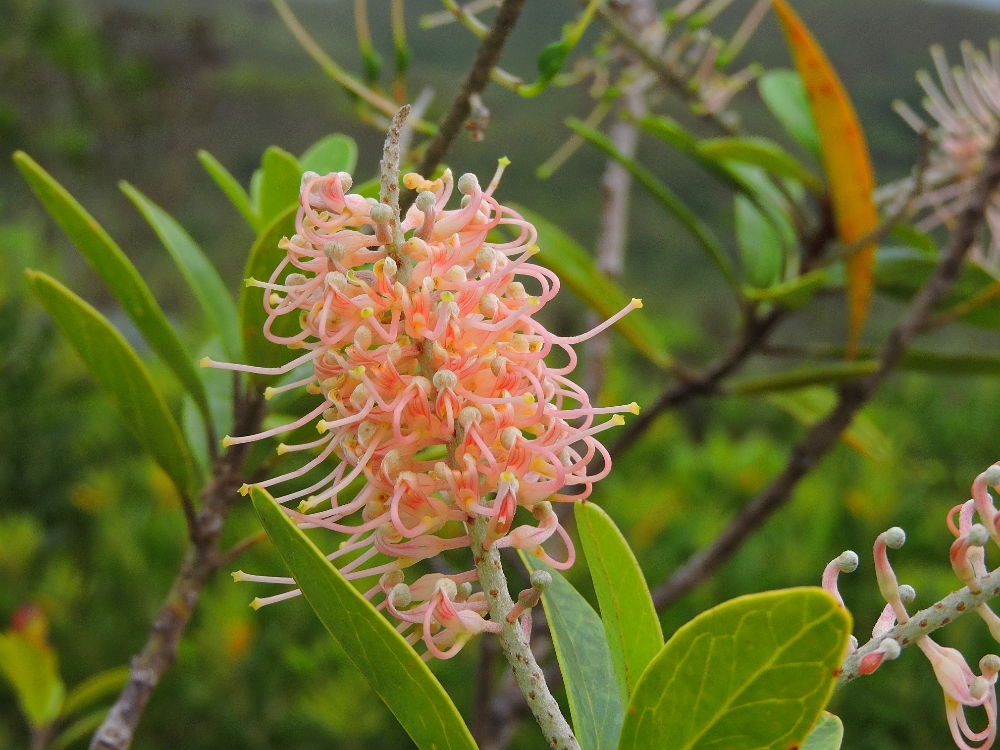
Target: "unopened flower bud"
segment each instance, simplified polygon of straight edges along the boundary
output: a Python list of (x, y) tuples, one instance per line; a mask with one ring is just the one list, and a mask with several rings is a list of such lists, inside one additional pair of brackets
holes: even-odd
[(916, 591), (911, 585), (905, 584), (899, 585), (899, 592), (898, 590), (899, 597), (903, 604), (911, 604), (916, 598)]
[(341, 183), (342, 190), (345, 192), (349, 191), (353, 185), (353, 178), (348, 172), (342, 171), (338, 173)]
[(551, 584), (553, 580), (551, 575), (548, 571), (542, 570), (535, 570), (530, 577), (530, 582), (533, 588), (543, 591)]
[(847, 550), (840, 555), (837, 559), (837, 564), (840, 571), (848, 573), (854, 572), (857, 568), (859, 563), (859, 559), (857, 554), (851, 550)]
[(382, 590), (389, 589), (399, 584), (404, 582), (404, 574), (402, 570), (398, 569), (393, 569), (383, 574), (380, 579), (380, 586), (384, 589)]
[(352, 404), (356, 409), (360, 410), (364, 408), (370, 396), (368, 387), (363, 383), (359, 383), (354, 389), (350, 398)]
[(989, 467), (984, 473), (984, 479), (987, 485), (995, 487), (1000, 484), (1000, 465), (994, 464)]
[(503, 448), (508, 451), (512, 449), (518, 437), (522, 435), (518, 428), (511, 426), (501, 431), (500, 436), (500, 442)]
[(338, 271), (327, 273), (325, 281), (328, 287), (332, 287), (342, 292), (347, 288), (348, 284), (346, 276), (342, 273)]
[(993, 654), (987, 654), (980, 660), (979, 665), (981, 673), (988, 679), (993, 679), (1000, 671), (1000, 656)]
[(457, 385), (458, 379), (454, 372), (447, 370), (439, 370), (434, 374), (432, 382), (436, 389), (454, 389)]
[(395, 260), (391, 257), (385, 257), (382, 262), (382, 271), (385, 276), (390, 279), (395, 277), (398, 271), (398, 266)]
[(984, 546), (990, 537), (984, 525), (976, 523), (972, 526), (969, 532), (968, 537), (969, 543), (974, 546)]
[(404, 465), (401, 453), (398, 449), (390, 449), (383, 458), (381, 466), (384, 472), (391, 477), (403, 469)]
[(385, 514), (386, 510), (386, 507), (384, 503), (374, 499), (367, 502), (363, 508), (362, 515), (364, 521), (369, 522), (378, 518)]
[(381, 203), (372, 207), (370, 211), (370, 216), (373, 221), (378, 224), (385, 224), (391, 220), (393, 213), (392, 209), (387, 205)]
[(323, 254), (330, 260), (341, 262), (346, 256), (346, 248), (341, 242), (327, 242), (323, 247)]
[(467, 281), (467, 276), (465, 271), (460, 265), (452, 265), (442, 278), (449, 283), (459, 284)]
[(447, 599), (454, 600), (457, 596), (457, 585), (451, 578), (443, 577), (435, 583), (435, 589), (442, 592)]
[(301, 178), (299, 191), (300, 193), (304, 191), (308, 183), (314, 179), (315, 179), (321, 176), (313, 171), (304, 171)]
[(985, 678), (980, 676), (975, 678), (969, 686), (969, 694), (973, 699), (978, 701), (985, 697), (990, 688), (990, 682)]
[(496, 254), (494, 250), (484, 244), (477, 252), (475, 258), (475, 262), (476, 266), (483, 270), (489, 270), (496, 259)]
[(469, 406), (464, 408), (460, 411), (458, 419), (459, 423), (462, 427), (467, 429), (471, 423), (480, 423), (482, 419), (482, 414), (477, 408)]
[(419, 193), (415, 201), (415, 204), (418, 210), (425, 213), (431, 209), (435, 204), (437, 199), (435, 194), (430, 191), (425, 191), (420, 193)]
[(394, 366), (402, 357), (402, 349), (400, 345), (394, 342), (394, 343), (390, 345), (386, 353), (387, 358)]
[(479, 307), (484, 316), (491, 318), (495, 316), (498, 309), (498, 297), (490, 292), (482, 297), (479, 302)]
[(307, 283), (307, 278), (303, 274), (297, 273), (291, 273), (286, 276), (285, 283), (286, 286), (300, 286)]
[(490, 365), (491, 372), (496, 376), (499, 376), (502, 367), (507, 364), (507, 358), (500, 356), (496, 356), (492, 361)]
[(404, 583), (399, 583), (392, 588), (389, 595), (390, 601), (393, 607), (397, 610), (409, 606), (412, 600), (412, 595), (408, 586)]
[(507, 285), (506, 294), (514, 299), (522, 300), (527, 298), (527, 294), (523, 283), (516, 281), (514, 281)]
[(378, 426), (373, 422), (369, 420), (365, 420), (358, 426), (357, 435), (359, 444), (363, 447), (367, 447), (372, 439), (378, 431)]
[(892, 549), (899, 549), (904, 545), (906, 538), (904, 530), (899, 527), (893, 527), (886, 531), (885, 541), (888, 547)]
[(461, 194), (468, 195), (479, 188), (479, 184), (478, 179), (474, 173), (464, 173), (459, 179), (456, 186)]

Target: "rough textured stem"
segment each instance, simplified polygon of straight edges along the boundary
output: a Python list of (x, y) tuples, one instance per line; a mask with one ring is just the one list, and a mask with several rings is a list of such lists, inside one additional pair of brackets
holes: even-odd
[(411, 109), (410, 105), (405, 104), (398, 111), (393, 118), (384, 143), (383, 156), (380, 165), (380, 202), (389, 206), (392, 210), (389, 226), (392, 238), (387, 247), (387, 253), (397, 264), (397, 279), (405, 285), (409, 283), (412, 270), (411, 260), (402, 253), (402, 246), (405, 240), (401, 227), (400, 206), (400, 190), (401, 136)]
[(850, 424), (856, 413), (868, 402), (905, 354), (912, 342), (950, 291), (983, 220), (989, 199), (1000, 184), (1000, 138), (988, 154), (972, 195), (958, 218), (958, 224), (932, 276), (914, 299), (903, 319), (890, 333), (880, 352), (877, 370), (867, 378), (841, 386), (837, 405), (823, 420), (814, 425), (793, 450), (790, 459), (781, 473), (736, 515), (709, 546), (695, 555), (654, 592), (654, 604), (660, 609), (667, 607), (711, 575), (777, 510), (787, 502), (795, 488), (836, 443), (840, 435)]
[(980, 580), (981, 592), (976, 594), (966, 587), (954, 592), (931, 606), (912, 615), (907, 623), (897, 625), (881, 636), (875, 637), (860, 647), (844, 661), (841, 673), (836, 683), (837, 688), (842, 687), (857, 676), (860, 659), (865, 655), (878, 648), (882, 641), (888, 638), (894, 639), (904, 647), (946, 625), (1000, 594), (1000, 568)]
[[(176, 658), (178, 647), (204, 586), (224, 558), (220, 555), (219, 542), (225, 518), (237, 495), (236, 490), (242, 483), (242, 469), (248, 450), (248, 445), (237, 445), (230, 448), (213, 466), (213, 480), (203, 493), (204, 505), (194, 518), (191, 528), (191, 543), (172, 586), (151, 627), (147, 640), (139, 654), (131, 660), (129, 680), (91, 741), (90, 750), (126, 750), (131, 746), (136, 728), (151, 697), (162, 676)], [(245, 400), (239, 399), (236, 404), (237, 418), (234, 434), (251, 434), (256, 431), (263, 416), (262, 399), (256, 394)]]
[(511, 665), (514, 677), (545, 737), (552, 750), (579, 750), (579, 745), (558, 704), (549, 690), (542, 670), (537, 663), (523, 632), (518, 623), (510, 624), (506, 618), (514, 604), (509, 592), (498, 550), (494, 548), (486, 550), (484, 546), (488, 519), (479, 515), (469, 530), (472, 550), (479, 576), (479, 580), (488, 602), (491, 621), (503, 624), (503, 629), (498, 637), (501, 649)]
[[(441, 121), (416, 170), (420, 174), (429, 177), (447, 153), (471, 112), (471, 97), (482, 92), (490, 80), (491, 70), (498, 64), (507, 41), (520, 16), (526, 0), (504, 0), (497, 12), (491, 29), (481, 43), (472, 67), (466, 76), (449, 110)], [(404, 211), (416, 197), (414, 191), (407, 191), (402, 201)]]

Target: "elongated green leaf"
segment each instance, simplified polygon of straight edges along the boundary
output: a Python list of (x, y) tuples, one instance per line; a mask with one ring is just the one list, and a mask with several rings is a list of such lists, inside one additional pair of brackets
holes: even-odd
[(767, 288), (775, 284), (780, 278), (784, 256), (782, 241), (777, 232), (755, 205), (742, 195), (736, 195), (734, 200), (735, 230), (746, 281), (754, 287)]
[(601, 508), (590, 502), (582, 501), (574, 504), (577, 527), (597, 594), (603, 623), (608, 642), (623, 705), (627, 705), (641, 674), (663, 646), (663, 635), (647, 584), (631, 549), (613, 521)]
[(773, 185), (767, 175), (762, 169), (739, 162), (719, 159), (703, 150), (697, 137), (673, 119), (665, 116), (648, 116), (636, 121), (641, 129), (670, 144), (690, 157), (709, 173), (739, 195), (743, 195), (756, 206), (761, 213), (772, 225), (779, 238), (786, 244), (793, 245), (797, 239), (786, 215), (788, 202)]
[(672, 215), (681, 223), (702, 246), (728, 283), (738, 298), (742, 294), (733, 264), (721, 243), (708, 226), (664, 184), (657, 179), (646, 169), (635, 160), (625, 157), (604, 134), (591, 128), (581, 121), (571, 117), (567, 122), (567, 126), (616, 161), (627, 171)]
[(65, 693), (65, 688), (57, 667), (55, 654), (47, 642), (41, 642), (18, 631), (0, 632), (0, 672), (12, 686), (23, 714), (32, 727), (41, 727), (47, 725), (59, 715)]
[(450, 698), (422, 660), (394, 628), (333, 566), (265, 490), (255, 486), (251, 488), (251, 497), (261, 522), (305, 597), (327, 629), (392, 712), (417, 746), (423, 750), (475, 750), (476, 744)]
[(57, 281), (44, 273), (27, 271), (29, 281), (34, 291), (68, 341), (78, 352), (97, 382), (107, 393), (136, 438), (171, 478), (183, 494), (192, 495), (192, 463), (178, 426), (162, 398), (156, 390), (144, 365), (123, 337), (99, 312)]
[(197, 244), (177, 221), (133, 186), (123, 181), (120, 185), (122, 190), (136, 206), (157, 234), (180, 270), (221, 342), (226, 356), (235, 361), (240, 355), (239, 319), (235, 303), (215, 268)]
[(807, 303), (828, 282), (828, 273), (823, 269), (819, 269), (786, 282), (779, 283), (765, 289), (751, 288), (745, 288), (744, 293), (748, 300), (759, 302), (773, 302), (791, 310), (798, 309)]
[(289, 206), (297, 203), (301, 181), (302, 169), (294, 156), (275, 146), (271, 146), (265, 151), (262, 163), (263, 170), (260, 187), (259, 212), (262, 229), (271, 222)]
[[(264, 290), (256, 287), (244, 287), (240, 299), (240, 315), (244, 357), (243, 361), (248, 364), (265, 367), (277, 367), (294, 358), (294, 353), (267, 340), (262, 333), (267, 317), (263, 304)], [(267, 280), (286, 254), (277, 245), (283, 237), (294, 235), (297, 206), (290, 205), (263, 230), (251, 250), (245, 271), (245, 277)], [(272, 327), (274, 333), (285, 336), (299, 332), (297, 315), (289, 314), (278, 318)]]
[[(526, 219), (533, 224), (538, 232), (539, 253), (535, 258), (539, 263), (557, 273), (562, 281), (596, 311), (605, 318), (611, 317), (629, 304), (631, 299), (620, 286), (601, 273), (588, 253), (558, 227), (539, 215), (521, 206), (514, 207)], [(617, 331), (644, 356), (659, 367), (669, 367), (673, 359), (659, 344), (661, 338), (652, 320), (640, 308), (632, 311), (614, 325)]]
[(801, 750), (840, 750), (844, 732), (843, 725), (839, 717), (824, 711), (820, 716), (816, 724), (804, 743)]
[[(820, 386), (813, 386), (797, 390), (773, 392), (766, 396), (767, 401), (786, 412), (806, 427), (810, 427), (827, 415), (836, 403), (836, 394), (828, 388)], [(864, 413), (859, 413), (840, 437), (844, 442), (862, 454), (876, 461), (883, 461), (892, 453), (888, 439)]]
[(618, 691), (614, 688), (616, 677), (605, 631), (599, 616), (587, 602), (559, 572), (521, 551), (521, 557), (529, 571), (547, 570), (554, 580), (541, 596), (559, 665), (566, 685), (575, 734), (583, 750), (603, 750), (616, 747), (622, 722), (623, 710)]
[(738, 597), (700, 615), (676, 631), (642, 676), (626, 713), (619, 750), (785, 750), (802, 744), (832, 692), (836, 673), (845, 654), (851, 618), (822, 588), (799, 588)]
[(203, 414), (209, 413), (206, 393), (193, 361), (136, 268), (109, 235), (83, 207), (56, 181), (25, 153), (17, 152), (14, 156), (14, 161), (38, 198), (88, 262), (101, 277), (138, 328), (151, 348), (175, 374), (183, 386), (192, 396)]
[(222, 191), (242, 215), (254, 231), (259, 231), (261, 227), (261, 220), (250, 196), (226, 168), (208, 152), (204, 150), (200, 150), (197, 155), (204, 168)]
[(818, 132), (802, 79), (796, 71), (777, 69), (766, 72), (758, 79), (758, 90), (764, 103), (789, 134), (805, 148), (817, 161), (821, 161)]
[(354, 140), (348, 136), (341, 134), (332, 134), (322, 139), (309, 148), (299, 159), (302, 171), (312, 171), (322, 175), (341, 171), (353, 174), (357, 161), (357, 146)]
[(870, 374), (878, 369), (878, 363), (874, 361), (859, 361), (857, 362), (841, 362), (822, 365), (811, 365), (771, 375), (742, 378), (731, 383), (726, 390), (733, 395), (752, 395), (799, 389), (808, 386), (841, 382)]
[(697, 148), (703, 154), (720, 160), (740, 162), (761, 168), (775, 176), (795, 180), (813, 193), (820, 194), (825, 190), (822, 182), (795, 158), (773, 141), (760, 137), (732, 137), (703, 140), (699, 142)]
[(120, 691), (127, 682), (130, 675), (130, 669), (126, 666), (122, 666), (103, 671), (91, 676), (75, 687), (68, 693), (62, 707), (61, 716), (65, 717), (92, 705), (96, 702)]

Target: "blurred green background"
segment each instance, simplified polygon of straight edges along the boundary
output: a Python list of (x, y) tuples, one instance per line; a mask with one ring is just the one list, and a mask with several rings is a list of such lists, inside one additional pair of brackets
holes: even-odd
[[(141, 645), (185, 548), (184, 520), (168, 481), (139, 450), (78, 359), (23, 288), (21, 270), (27, 265), (53, 271), (109, 316), (137, 347), (143, 344), (104, 288), (29, 194), (7, 157), (17, 148), (28, 151), (94, 214), (140, 268), (160, 302), (196, 352), (204, 338), (190, 295), (158, 241), (116, 186), (126, 178), (179, 219), (206, 250), (235, 291), (253, 235), (196, 162), (195, 150), (206, 147), (245, 184), (268, 144), (298, 153), (331, 131), (349, 133), (360, 143), (359, 180), (374, 176), (382, 135), (358, 122), (350, 101), (299, 49), (266, 1), (0, 0), (0, 322), (0, 624), (28, 601), (46, 612), (63, 676), (70, 687), (97, 671), (126, 663)], [(881, 608), (868, 550), (876, 535), (890, 525), (904, 526), (910, 541), (894, 558), (901, 580), (916, 587), (921, 608), (957, 586), (949, 566), (945, 511), (967, 498), (972, 477), (999, 457), (1000, 384), (996, 380), (896, 375), (866, 412), (888, 440), (888, 455), (874, 461), (840, 445), (805, 482), (791, 503), (716, 577), (662, 616), (666, 634), (711, 604), (742, 593), (818, 582), (824, 564), (847, 547), (862, 553), (861, 569), (841, 582), (862, 642)], [(253, 612), (247, 605), (256, 592), (221, 573), (209, 586), (182, 647), (142, 720), (134, 747), (140, 749), (409, 748), (408, 739), (300, 599)], [(623, 528), (653, 586), (717, 533), (728, 517), (779, 469), (802, 427), (759, 399), (700, 400), (664, 417), (597, 490), (597, 499)], [(1000, 15), (992, 11), (913, 0), (801, 0), (795, 3), (840, 72), (866, 129), (880, 184), (906, 174), (915, 159), (916, 138), (888, 107), (897, 96), (918, 103), (914, 71), (930, 65), (927, 47), (939, 41), (955, 59), (963, 38), (981, 47), (1000, 30)], [(563, 117), (589, 111), (585, 91), (556, 89), (530, 102), (493, 86), (484, 97), (493, 119), (482, 144), (460, 139), (448, 160), (458, 170), (490, 174), (499, 155), (513, 158), (499, 197), (533, 207), (590, 248), (595, 232), (601, 157), (586, 148), (546, 183), (533, 170), (566, 139)], [(722, 284), (685, 234), (642, 193), (634, 194), (625, 286), (658, 317), (668, 346), (695, 364), (709, 359), (737, 320)], [(921, 655), (910, 653), (836, 695), (831, 709), (845, 719), (847, 749), (942, 748), (950, 745), (940, 690)], [(436, 89), (432, 118), (444, 110), (475, 52), (475, 38), (456, 25), (422, 32), (416, 16), (441, 8), (431, 0), (411, 1), (412, 93), (427, 85)], [(690, 162), (655, 143), (643, 143), (642, 158), (712, 224), (731, 232), (731, 200)], [(531, 0), (503, 61), (507, 68), (532, 78), (536, 56), (578, 8), (567, 0)], [(347, 68), (361, 70), (348, 1), (296, 2), (294, 7), (311, 31)], [(618, 341), (602, 400), (648, 403), (662, 386), (662, 379)], [(842, 304), (831, 297), (780, 330), (779, 343), (843, 341)], [(468, 647), (457, 660), (432, 666), (469, 718), (477, 648)], [(968, 617), (939, 634), (942, 642), (962, 649), (971, 664), (996, 647), (982, 622)], [(0, 682), (0, 748), (27, 748), (27, 732), (7, 683)], [(788, 66), (787, 54), (773, 19), (768, 19), (741, 59)], [(963, 328), (931, 342), (941, 348), (999, 350), (997, 334)], [(749, 130), (779, 135), (752, 88), (735, 102)], [(546, 321), (557, 330), (580, 330), (585, 309), (567, 291)], [(281, 568), (275, 554), (263, 544), (233, 566), (262, 572)], [(386, 0), (371, 2), (376, 43), (391, 60)], [(258, 527), (249, 505), (234, 513), (225, 537), (235, 541)], [(870, 334), (885, 332), (900, 308), (877, 299)], [(525, 723), (513, 746), (542, 747), (539, 731)], [(570, 578), (589, 595), (586, 567), (578, 563)], [(160, 385), (180, 401), (171, 380), (159, 370)]]

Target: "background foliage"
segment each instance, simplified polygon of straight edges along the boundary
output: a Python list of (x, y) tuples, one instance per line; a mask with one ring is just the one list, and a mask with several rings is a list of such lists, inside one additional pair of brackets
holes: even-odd
[[(329, 132), (351, 133), (359, 142), (361, 180), (374, 174), (381, 136), (359, 125), (346, 98), (305, 57), (265, 3), (214, 4), (51, 0), (0, 0), (0, 153), (25, 148), (88, 207), (125, 249), (192, 350), (203, 342), (195, 305), (155, 236), (115, 185), (124, 178), (174, 215), (202, 245), (234, 291), (254, 236), (221, 196), (194, 157), (206, 147), (245, 184), (269, 144), (297, 154)], [(21, 267), (57, 271), (140, 347), (141, 339), (101, 285), (32, 200), (9, 160), (0, 160), (0, 577), (0, 623), (30, 600), (43, 608), (66, 686), (126, 662), (141, 644), (184, 548), (184, 521), (170, 483), (141, 452), (68, 345), (26, 292)], [(920, 607), (953, 588), (942, 521), (946, 510), (966, 497), (971, 478), (999, 456), (992, 416), (1000, 409), (1000, 382), (976, 378), (897, 375), (866, 412), (886, 437), (886, 454), (872, 461), (841, 445), (804, 484), (791, 504), (716, 577), (661, 617), (665, 635), (715, 602), (748, 592), (817, 582), (824, 563), (847, 547), (862, 550), (890, 523), (906, 527), (910, 540), (897, 559), (900, 579), (915, 586)], [(409, 740), (303, 601), (294, 601), (254, 613), (246, 606), (254, 594), (220, 575), (211, 582), (179, 655), (143, 719), (136, 748), (407, 747)], [(801, 427), (782, 411), (737, 397), (696, 402), (661, 419), (598, 488), (594, 498), (621, 526), (652, 585), (712, 538), (729, 515), (778, 470)], [(936, 40), (952, 52), (963, 38), (982, 46), (998, 26), (996, 14), (912, 0), (804, 0), (795, 5), (826, 48), (859, 110), (881, 183), (906, 173), (915, 156), (915, 138), (888, 107), (893, 98), (919, 99), (912, 71), (929, 64), (926, 47)], [(567, 228), (585, 246), (594, 234), (601, 156), (585, 149), (547, 183), (535, 179), (534, 170), (566, 137), (556, 113), (587, 111), (579, 91), (552, 90), (544, 107), (491, 88), (492, 123), (482, 144), (461, 141), (448, 160), (462, 171), (489, 172), (500, 154), (514, 157), (502, 193)], [(710, 356), (714, 340), (733, 328), (736, 312), (687, 236), (637, 190), (625, 285), (659, 322), (664, 344), (694, 360)], [(938, 690), (920, 659), (910, 654), (836, 695), (830, 709), (843, 718), (851, 748), (937, 748), (948, 743)], [(473, 37), (449, 28), (412, 34), (416, 82), (431, 84), (444, 102), (476, 49)], [(715, 226), (730, 227), (728, 205), (694, 163), (667, 149), (650, 149), (650, 168), (686, 190), (686, 201)], [(530, 3), (504, 63), (532, 79), (535, 54), (577, 9), (570, 3)], [(360, 68), (346, 2), (297, 4), (314, 35), (355, 69)], [(658, 389), (658, 374), (620, 341), (602, 401), (647, 401)], [(782, 332), (784, 344), (844, 335), (841, 301), (830, 300)], [(433, 667), (461, 711), (471, 716), (474, 648)], [(882, 609), (865, 561), (858, 575), (841, 580), (861, 634)], [(26, 731), (9, 687), (0, 682), (0, 748), (26, 748)], [(991, 648), (984, 628), (963, 621), (940, 634), (974, 660)], [(769, 19), (746, 55), (767, 64), (789, 64), (776, 24)], [(1000, 340), (993, 331), (963, 328), (939, 343), (943, 348), (996, 350)], [(584, 307), (564, 294), (546, 322), (557, 332), (579, 331)], [(777, 133), (752, 90), (739, 100), (751, 128)], [(234, 513), (225, 536), (234, 541), (259, 528), (248, 502)], [(280, 566), (276, 553), (264, 544), (239, 563), (246, 569)], [(177, 413), (181, 394), (155, 363), (152, 374)], [(881, 332), (895, 302), (878, 298), (871, 327)], [(526, 722), (514, 746), (540, 747), (539, 731)], [(584, 565), (569, 577), (596, 604)], [(407, 5), (414, 15), (439, 8), (428, 0)]]

